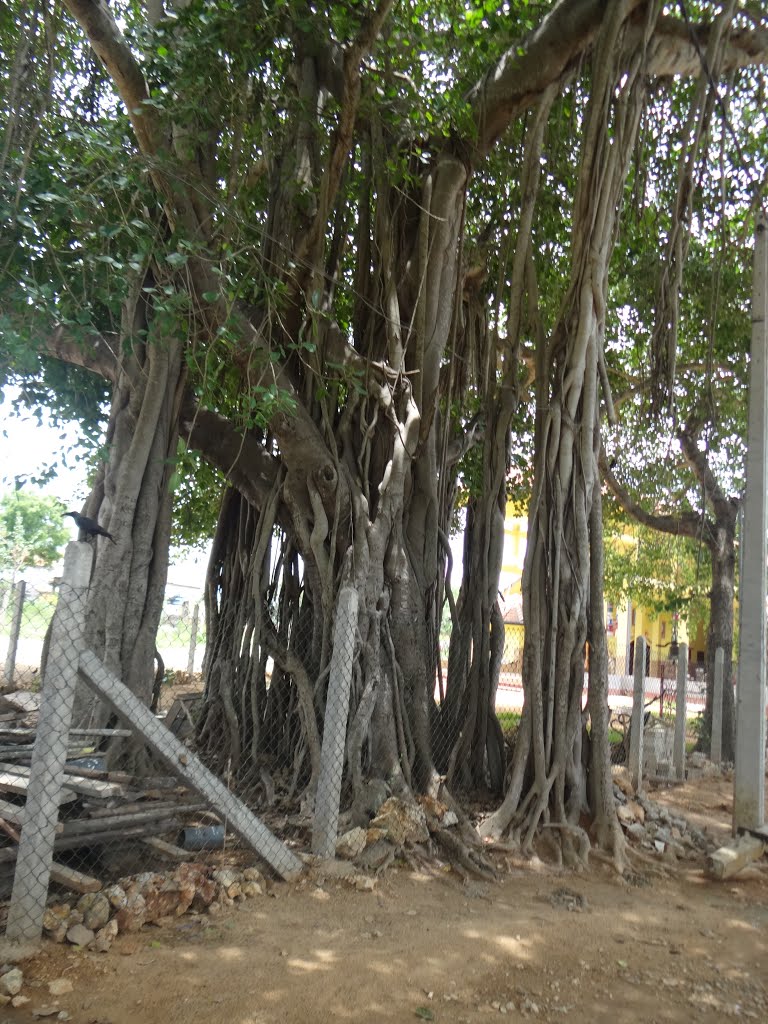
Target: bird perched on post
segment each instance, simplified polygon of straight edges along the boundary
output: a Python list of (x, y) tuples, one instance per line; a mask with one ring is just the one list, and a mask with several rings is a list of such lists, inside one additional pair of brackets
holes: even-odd
[(65, 512), (62, 517), (72, 517), (78, 528), (88, 537), (100, 535), (106, 537), (113, 543), (115, 543), (114, 539), (110, 533), (104, 529), (94, 520), (75, 512)]

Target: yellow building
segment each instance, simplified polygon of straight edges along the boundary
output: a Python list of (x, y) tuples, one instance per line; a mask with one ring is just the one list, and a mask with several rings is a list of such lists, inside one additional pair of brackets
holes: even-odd
[[(671, 655), (676, 654), (673, 642), (688, 644), (690, 670), (703, 669), (706, 649), (706, 631), (700, 623), (695, 634), (690, 636), (685, 621), (675, 622), (672, 612), (657, 613), (629, 601), (626, 608), (617, 608), (607, 601), (604, 606), (609, 658), (609, 673), (619, 675), (631, 675), (633, 670), (634, 642), (637, 637), (644, 636), (648, 646), (648, 675), (672, 678), (674, 671)], [(500, 586), (502, 610), (505, 624), (505, 664), (511, 666), (510, 671), (520, 671), (524, 630), (522, 618), (522, 600), (521, 583), (527, 540), (527, 519), (517, 503), (509, 502), (507, 508)], [(628, 544), (636, 543), (635, 538), (628, 535), (621, 539)]]

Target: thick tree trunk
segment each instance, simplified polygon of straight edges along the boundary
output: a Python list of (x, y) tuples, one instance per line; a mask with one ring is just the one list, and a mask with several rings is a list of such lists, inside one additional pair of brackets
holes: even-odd
[[(152, 696), (156, 639), (167, 577), (172, 498), (170, 483), (178, 440), (179, 411), (184, 383), (180, 341), (158, 335), (153, 328), (151, 311), (144, 303), (142, 278), (125, 310), (120, 355), (107, 435), (108, 459), (99, 473), (84, 512), (96, 520), (114, 537), (114, 544), (104, 538), (97, 538), (94, 568), (86, 612), (86, 639), (90, 648), (138, 696), (149, 705)], [(94, 710), (93, 702), (81, 694), (76, 704), (76, 722), (89, 718)], [(123, 744), (116, 743), (110, 748), (114, 757), (122, 757)]]
[[(585, 646), (589, 634), (595, 643), (597, 662), (592, 703), (596, 716), (592, 768), (597, 774), (590, 790), (599, 803), (591, 808), (603, 839), (618, 835), (610, 826), (612, 792), (606, 784), (607, 746), (605, 739), (605, 638), (598, 635), (602, 618), (602, 539), (601, 518), (594, 509), (598, 480), (600, 382), (610, 410), (610, 396), (602, 362), (608, 263), (613, 245), (615, 220), (641, 110), (644, 92), (642, 53), (617, 92), (612, 65), (621, 40), (627, 7), (616, 2), (606, 16), (593, 58), (593, 85), (587, 112), (577, 194), (574, 202), (571, 283), (559, 321), (547, 348), (538, 352), (537, 379), (536, 457), (523, 580), (523, 612), (526, 632), (522, 665), (526, 707), (519, 731), (509, 789), (500, 809), (483, 824), (484, 835), (496, 836), (511, 828), (528, 849), (541, 822), (559, 832), (564, 856), (571, 856), (570, 838), (577, 824), (585, 792), (581, 754)], [(524, 777), (531, 779), (526, 794), (522, 794)]]

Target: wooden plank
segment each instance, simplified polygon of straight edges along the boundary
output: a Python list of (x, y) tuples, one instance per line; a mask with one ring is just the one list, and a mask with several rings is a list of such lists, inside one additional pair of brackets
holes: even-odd
[(170, 859), (178, 861), (185, 861), (195, 858), (195, 853), (183, 849), (158, 837), (154, 836), (141, 839), (141, 843), (153, 850), (162, 854)]
[(229, 827), (263, 858), (284, 879), (293, 879), (299, 876), (304, 868), (300, 860), (279, 840), (270, 831), (191, 751), (187, 749), (115, 675), (107, 670), (93, 652), (85, 650), (80, 655), (79, 669), (81, 677), (124, 719), (132, 724), (147, 744), (161, 757), (169, 763), (182, 779), (226, 817)]
[[(117, 783), (89, 779), (76, 775), (77, 769), (70, 766), (65, 765), (63, 770), (66, 774), (66, 780), (62, 782), (62, 786), (71, 792), (91, 797), (102, 798), (114, 797), (123, 795), (124, 791), (123, 787)], [(0, 763), (0, 773), (10, 773), (30, 779), (32, 770), (30, 767), (12, 764)]]
[[(183, 826), (182, 817), (170, 817), (160, 821), (150, 822), (128, 828), (121, 828), (78, 835), (59, 835), (55, 837), (54, 852), (71, 849), (102, 846), (112, 844), (119, 844), (123, 847), (127, 844), (140, 841), (146, 836), (176, 832)], [(0, 848), (0, 863), (8, 863), (16, 860), (18, 847), (12, 845)]]
[(20, 827), (23, 823), (24, 812), (25, 808), (7, 801), (0, 799), (0, 817)]
[(116, 809), (110, 816), (98, 817), (89, 817), (65, 822), (63, 831), (64, 835), (90, 834), (99, 831), (111, 830), (115, 828), (128, 827), (173, 816), (193, 814), (200, 808), (199, 804), (185, 804), (169, 805), (165, 804), (160, 807), (150, 808), (136, 812), (122, 813)]
[[(17, 805), (10, 802), (0, 799), (0, 818), (20, 828), (24, 825), (25, 807), (22, 805)], [(60, 821), (56, 826), (56, 832), (60, 834), (63, 830), (63, 825)]]
[(748, 864), (762, 857), (766, 847), (765, 843), (752, 835), (744, 835), (739, 837), (731, 844), (715, 851), (708, 857), (706, 869), (709, 876), (718, 880), (722, 880), (731, 877)]
[(102, 890), (102, 883), (97, 879), (80, 872), (72, 868), (58, 863), (54, 861), (51, 868), (50, 876), (52, 881), (74, 892), (84, 893), (96, 892)]
[(106, 807), (102, 805), (96, 806), (92, 810), (88, 804), (87, 815), (90, 819), (98, 819), (119, 814), (127, 815), (152, 809), (163, 808), (170, 811), (183, 810), (187, 813), (195, 813), (202, 812), (206, 809), (207, 805), (200, 803), (190, 803), (179, 800), (169, 800), (134, 801), (126, 804), (118, 804)]
[[(0, 771), (0, 790), (26, 796), (30, 785), (30, 780), (29, 776), (21, 775), (16, 772)], [(66, 792), (62, 791), (58, 796), (58, 803), (61, 804), (69, 803), (77, 799), (77, 795), (73, 792)], [(8, 766), (13, 768), (17, 768), (21, 766)]]

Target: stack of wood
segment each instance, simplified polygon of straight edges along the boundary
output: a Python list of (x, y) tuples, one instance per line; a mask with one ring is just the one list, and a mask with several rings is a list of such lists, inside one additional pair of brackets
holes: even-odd
[[(138, 778), (128, 773), (105, 771), (99, 757), (93, 755), (94, 747), (107, 736), (130, 736), (129, 730), (111, 729), (74, 730), (70, 735), (69, 762), (65, 767), (66, 778), (61, 787), (59, 816), (54, 843), (54, 856), (62, 851), (91, 850), (113, 844), (121, 847), (141, 843), (167, 858), (182, 860), (191, 855), (170, 841), (191, 821), (212, 820), (206, 804), (173, 777)], [(39, 695), (24, 692), (0, 698), (0, 866), (15, 864), (19, 835), (25, 824), (25, 802), (31, 775), (30, 763), (34, 744)], [(52, 878), (77, 891), (90, 891), (101, 886), (100, 882), (55, 862)]]

